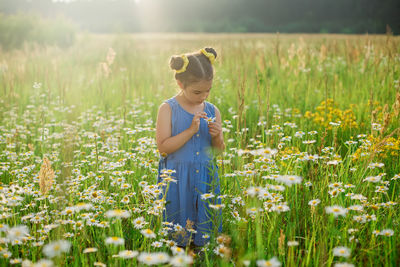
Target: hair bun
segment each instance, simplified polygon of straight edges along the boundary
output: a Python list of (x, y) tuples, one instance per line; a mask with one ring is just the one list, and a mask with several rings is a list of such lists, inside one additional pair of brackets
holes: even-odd
[(184, 61), (182, 57), (180, 56), (172, 56), (170, 60), (170, 68), (174, 70), (178, 70), (182, 68), (184, 64)]
[(206, 51), (206, 52), (211, 53), (215, 56), (216, 59), (217, 57), (217, 52), (213, 49), (215, 48), (207, 47), (203, 49), (207, 50)]

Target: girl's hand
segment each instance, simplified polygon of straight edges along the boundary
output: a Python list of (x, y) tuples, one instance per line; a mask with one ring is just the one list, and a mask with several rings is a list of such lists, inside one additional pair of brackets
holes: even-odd
[(212, 138), (215, 138), (221, 136), (222, 136), (222, 127), (220, 123), (216, 122), (209, 122), (208, 124), (210, 136), (211, 134)]
[(193, 134), (197, 133), (199, 129), (200, 123), (200, 119), (202, 118), (206, 119), (207, 118), (207, 114), (204, 112), (196, 112), (194, 116), (190, 127), (189, 128)]

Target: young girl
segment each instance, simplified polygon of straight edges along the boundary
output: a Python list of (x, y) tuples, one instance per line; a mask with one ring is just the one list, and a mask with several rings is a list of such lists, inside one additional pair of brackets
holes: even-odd
[[(192, 240), (195, 246), (202, 246), (207, 242), (212, 230), (216, 226), (221, 233), (222, 229), (222, 221), (219, 216), (213, 216), (208, 203), (215, 205), (222, 202), (217, 197), (220, 192), (220, 187), (217, 170), (217, 166), (212, 163), (211, 148), (221, 151), (225, 148), (221, 124), (221, 116), (219, 110), (212, 104), (206, 101), (212, 87), (213, 75), (213, 69), (212, 65), (217, 55), (216, 51), (212, 48), (205, 48), (195, 52), (178, 56), (172, 56), (170, 60), (170, 66), (175, 72), (175, 78), (181, 90), (179, 94), (165, 101), (159, 108), (156, 126), (156, 136), (157, 146), (161, 156), (159, 164), (159, 170), (158, 183), (163, 182), (163, 170), (172, 170), (169, 175), (175, 180), (170, 182), (165, 198), (166, 203), (163, 215), (163, 220), (174, 224), (175, 233), (170, 236), (179, 246), (186, 247)], [(221, 216), (221, 211), (213, 213)], [(202, 195), (208, 193), (211, 195)]]

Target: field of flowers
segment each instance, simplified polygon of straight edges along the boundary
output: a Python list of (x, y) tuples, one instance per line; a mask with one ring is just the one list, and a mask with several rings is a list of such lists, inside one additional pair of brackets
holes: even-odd
[[(249, 34), (245, 35), (201, 34), (81, 35), (75, 45), (65, 50), (56, 47), (28, 45), (19, 50), (0, 53), (0, 266), (143, 266), (147, 265), (194, 266), (400, 266), (400, 211), (400, 37), (390, 36)], [(221, 195), (204, 194), (201, 199), (212, 204), (219, 198), (223, 204), (210, 206), (212, 214), (222, 210), (223, 233), (215, 231), (202, 236), (210, 241), (197, 251), (179, 248), (169, 237), (168, 231), (195, 232), (190, 225), (175, 225), (162, 222), (163, 201), (158, 199), (163, 189), (157, 181), (159, 155), (155, 141), (155, 124), (158, 107), (165, 100), (177, 93), (177, 86), (168, 64), (170, 55), (193, 51), (208, 46), (214, 47), (218, 55), (215, 65), (215, 77), (209, 100), (221, 110), (226, 148), (224, 153), (215, 155), (221, 182)], [(164, 175), (165, 185), (173, 181), (168, 170)]]

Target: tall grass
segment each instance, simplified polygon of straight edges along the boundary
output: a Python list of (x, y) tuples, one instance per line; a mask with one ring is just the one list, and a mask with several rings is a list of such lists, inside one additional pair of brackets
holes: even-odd
[[(12, 226), (26, 223), (37, 242), (42, 238), (44, 243), (63, 238), (72, 242), (72, 250), (56, 259), (60, 265), (89, 266), (98, 261), (111, 265), (138, 266), (138, 261), (112, 257), (123, 249), (143, 252), (170, 251), (166, 242), (160, 249), (152, 246), (153, 239), (145, 237), (134, 226), (133, 219), (143, 216), (159, 241), (163, 239), (161, 219), (156, 213), (158, 204), (149, 193), (156, 184), (158, 156), (154, 139), (154, 129), (158, 106), (177, 92), (177, 86), (168, 65), (169, 56), (212, 46), (218, 51), (213, 88), (209, 98), (221, 111), (227, 150), (217, 157), (221, 182), (224, 238), (213, 235), (203, 254), (194, 259), (195, 266), (256, 265), (257, 260), (276, 258), (285, 266), (323, 266), (346, 261), (357, 266), (399, 265), (398, 225), (400, 218), (398, 213), (400, 160), (399, 118), (400, 96), (400, 39), (394, 36), (354, 35), (180, 34), (95, 35), (80, 34), (74, 45), (63, 49), (53, 46), (26, 45), (20, 49), (0, 54), (1, 116), (1, 204), (3, 215), (0, 223)], [(35, 261), (44, 257), (41, 246), (34, 246), (32, 241), (24, 240), (22, 245), (7, 244), (11, 255), (0, 259), (1, 264), (9, 264), (9, 258), (20, 258)], [(44, 157), (49, 159), (56, 174), (51, 190), (44, 197), (40, 192), (38, 174)], [(80, 202), (92, 203), (95, 210), (80, 213), (62, 213)], [(105, 212), (112, 209), (130, 210), (132, 217), (120, 219), (104, 217)], [(348, 210), (345, 216), (333, 216), (325, 208), (334, 205), (356, 209), (362, 207), (364, 211)], [(105, 244), (105, 239), (110, 236), (124, 237), (126, 243), (119, 247)], [(285, 175), (302, 177), (302, 181), (289, 186), (276, 178)], [(343, 245), (352, 251), (348, 258), (334, 256), (333, 249)], [(56, 232), (43, 233), (39, 231), (49, 224), (61, 224)], [(45, 218), (38, 223), (22, 217), (31, 213)], [(383, 236), (378, 233), (385, 229), (393, 229), (394, 235)], [(83, 249), (96, 246), (97, 252), (82, 254)], [(380, 177), (381, 183), (368, 182), (367, 177)], [(32, 189), (35, 193), (25, 194), (17, 188)], [(315, 198), (321, 202), (316, 206), (308, 205)], [(268, 197), (257, 195), (267, 189)], [(20, 200), (11, 200), (15, 195), (24, 197)], [(298, 245), (292, 247), (288, 241), (297, 241)], [(11, 218), (7, 213), (18, 214)], [(91, 225), (93, 219), (98, 225)]]

